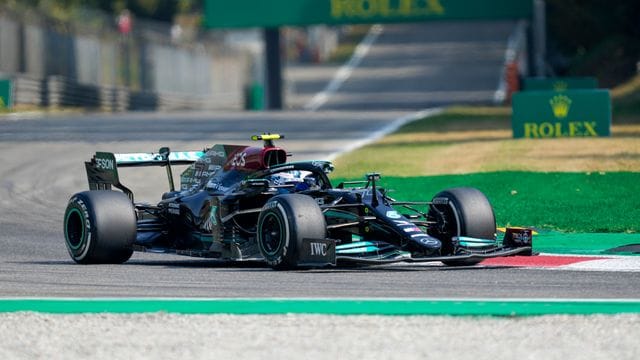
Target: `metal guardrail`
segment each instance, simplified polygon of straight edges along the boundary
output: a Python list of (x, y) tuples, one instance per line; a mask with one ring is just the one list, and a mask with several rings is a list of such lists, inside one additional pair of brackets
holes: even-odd
[[(28, 76), (14, 76), (16, 75), (10, 77), (13, 82), (13, 92), (14, 104), (24, 104), (40, 106), (46, 106), (48, 102), (47, 93), (46, 81)], [(19, 98), (19, 102), (15, 100)]]
[(64, 23), (56, 21), (26, 5), (6, 6), (2, 4), (0, 8), (0, 75), (13, 81), (13, 105), (27, 105), (43, 107), (81, 107), (106, 111), (192, 109), (241, 109), (243, 105), (243, 85), (250, 81), (248, 73), (250, 54), (247, 50), (226, 44), (223, 36), (203, 35), (195, 41), (187, 39), (178, 41), (171, 37), (170, 24), (148, 22), (137, 19), (135, 31), (125, 36), (116, 31), (112, 19), (97, 11), (81, 12), (72, 20)]
[[(213, 32), (198, 34), (192, 38), (176, 39), (172, 37), (170, 24), (136, 20), (135, 30), (125, 36), (117, 31), (112, 18), (96, 10), (78, 8), (69, 21), (63, 22), (51, 18), (39, 8), (16, 2), (13, 7), (0, 3), (0, 74), (11, 79), (14, 85), (13, 94), (14, 105), (29, 105), (43, 107), (82, 107), (107, 111), (151, 110), (261, 109), (263, 92), (253, 92), (249, 107), (246, 100), (248, 86), (262, 85), (264, 73), (261, 57), (260, 37), (252, 33)], [(325, 59), (338, 42), (338, 29), (323, 27), (315, 27), (311, 29), (293, 31), (291, 36), (299, 61), (316, 61)]]
[(136, 91), (122, 87), (102, 86), (82, 84), (62, 76), (50, 76), (45, 79), (41, 79), (26, 75), (17, 74), (10, 77), (14, 85), (14, 105), (32, 105), (42, 107), (58, 108), (63, 107), (81, 107), (110, 112), (117, 112), (143, 110), (152, 111), (164, 111), (188, 109), (193, 110), (208, 110), (228, 108), (238, 108), (242, 106), (239, 102), (236, 93), (219, 94), (215, 97), (198, 96), (170, 93), (160, 93), (145, 91)]

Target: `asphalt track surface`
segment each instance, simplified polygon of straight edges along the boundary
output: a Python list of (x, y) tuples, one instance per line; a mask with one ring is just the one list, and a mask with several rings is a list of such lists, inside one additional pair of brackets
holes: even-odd
[[(283, 133), (287, 138), (278, 143), (293, 153), (292, 160), (324, 159), (388, 127), (392, 121), (429, 106), (456, 103), (490, 102), (498, 80), (507, 39), (514, 26), (514, 22), (478, 23), (460, 24), (446, 23), (387, 25), (351, 75), (317, 112), (208, 113), (134, 114), (27, 117), (0, 117), (0, 296), (25, 296), (102, 297), (106, 296), (213, 297), (319, 297), (526, 298), (640, 298), (640, 279), (636, 273), (559, 271), (500, 268), (446, 268), (437, 263), (422, 265), (394, 265), (353, 269), (277, 272), (258, 264), (231, 264), (167, 255), (137, 254), (125, 265), (80, 266), (73, 263), (66, 252), (62, 231), (62, 220), (66, 202), (73, 193), (87, 189), (83, 162), (89, 159), (95, 151), (132, 152), (157, 151), (161, 145), (177, 150), (196, 150), (218, 143), (247, 143), (250, 135), (267, 131)], [(138, 201), (156, 202), (167, 186), (163, 168), (122, 169), (121, 180), (133, 189)], [(329, 80), (324, 73), (321, 80), (307, 80), (298, 83), (304, 90), (318, 92)]]
[[(492, 104), (503, 68), (508, 39), (517, 24), (512, 21), (490, 22), (476, 21), (467, 23), (437, 22), (422, 24), (383, 25), (381, 32), (356, 67), (345, 69), (349, 75), (339, 87), (330, 93), (326, 102), (321, 105), (320, 110), (364, 110), (371, 111), (392, 109), (417, 110), (459, 103), (470, 104)], [(321, 66), (316, 69), (293, 70), (298, 75), (289, 81), (296, 90), (287, 101), (292, 107), (300, 107), (304, 101), (323, 90), (327, 84), (327, 66)]]
[[(255, 263), (236, 264), (166, 255), (136, 253), (125, 265), (80, 266), (72, 262), (65, 249), (62, 231), (62, 219), (67, 200), (73, 193), (87, 188), (83, 164), (97, 150), (120, 152), (133, 151), (155, 151), (166, 144), (174, 149), (199, 149), (217, 142), (246, 143), (248, 135), (269, 129), (284, 133), (288, 138), (279, 143), (293, 153), (292, 160), (321, 158), (385, 126), (393, 119), (407, 114), (400, 112), (377, 112), (360, 115), (349, 112), (327, 112), (317, 113), (287, 112), (246, 114), (147, 114), (19, 119), (3, 118), (0, 122), (0, 210), (2, 214), (0, 218), (0, 296), (118, 297), (123, 296), (158, 297), (387, 297), (446, 298), (640, 298), (640, 279), (636, 273), (559, 271), (504, 268), (446, 268), (435, 262), (424, 265), (395, 265), (361, 268), (279, 272)], [(121, 172), (124, 184), (131, 185), (139, 200), (154, 202), (166, 188), (166, 178), (161, 168), (125, 169)], [(313, 132), (309, 131), (308, 123), (318, 124)]]

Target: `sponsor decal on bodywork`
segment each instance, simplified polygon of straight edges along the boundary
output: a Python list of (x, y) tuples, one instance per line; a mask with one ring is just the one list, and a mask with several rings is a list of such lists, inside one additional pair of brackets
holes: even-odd
[(421, 229), (416, 226), (411, 226), (403, 228), (403, 231), (407, 233), (418, 232), (422, 232)]
[(311, 250), (310, 255), (313, 256), (326, 256), (328, 247), (327, 243), (314, 242), (310, 242), (310, 248)]
[(203, 229), (207, 231), (211, 231), (216, 227), (218, 226), (217, 211), (218, 213), (218, 206), (214, 205), (213, 204), (210, 208), (208, 215), (205, 215), (206, 219), (203, 225)]
[(385, 215), (387, 218), (394, 219), (398, 219), (402, 217), (397, 211), (393, 210), (389, 211), (387, 211)]
[(446, 205), (449, 203), (449, 199), (445, 197), (438, 197), (432, 199), (432, 203), (436, 205)]
[(113, 170), (114, 168), (114, 160), (112, 159), (98, 158), (96, 158), (96, 166), (98, 169), (107, 170)]
[(176, 215), (180, 215), (180, 205), (176, 203), (169, 203), (168, 206), (168, 212), (171, 214)]
[[(155, 153), (122, 153), (120, 154), (114, 154), (116, 162), (119, 164), (123, 164), (140, 162), (144, 162), (163, 161), (162, 155)], [(177, 151), (175, 152), (170, 152), (168, 160), (171, 161), (196, 161), (202, 158), (206, 154), (201, 151)]]
[(336, 245), (334, 240), (326, 239), (303, 239), (299, 254), (298, 265), (328, 265), (330, 264), (335, 265), (336, 261)]

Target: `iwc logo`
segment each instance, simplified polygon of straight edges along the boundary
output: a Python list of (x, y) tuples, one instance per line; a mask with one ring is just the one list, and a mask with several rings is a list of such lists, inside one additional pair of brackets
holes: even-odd
[(564, 95), (557, 95), (550, 99), (549, 103), (551, 107), (553, 113), (555, 117), (559, 119), (563, 119), (567, 117), (571, 106), (572, 100), (568, 97)]

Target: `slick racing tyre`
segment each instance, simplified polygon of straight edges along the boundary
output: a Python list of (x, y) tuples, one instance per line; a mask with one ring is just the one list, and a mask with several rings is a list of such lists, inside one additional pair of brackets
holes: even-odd
[[(496, 225), (494, 211), (487, 197), (477, 189), (468, 187), (446, 189), (437, 194), (433, 199), (428, 215), (429, 219), (435, 221), (436, 225), (430, 227), (428, 233), (442, 241), (442, 255), (453, 255), (454, 250), (451, 238), (455, 236), (465, 236), (486, 239), (495, 239), (496, 233)], [(478, 263), (482, 260), (472, 259), (474, 260), (463, 260), (443, 261), (446, 265), (455, 266), (473, 265)]]
[(72, 196), (65, 211), (64, 222), (64, 232), (66, 246), (70, 255), (75, 262), (82, 264), (94, 264), (105, 263), (114, 264), (126, 262), (132, 255), (132, 245), (136, 237), (137, 225), (135, 210), (131, 201), (124, 193), (113, 191), (85, 191)]
[(262, 255), (270, 266), (276, 269), (290, 269), (298, 266), (298, 252), (301, 248), (303, 238), (324, 239), (326, 235), (326, 224), (324, 216), (319, 206), (313, 198), (302, 194), (283, 194), (271, 198), (263, 207), (258, 219), (257, 232), (257, 242)]

